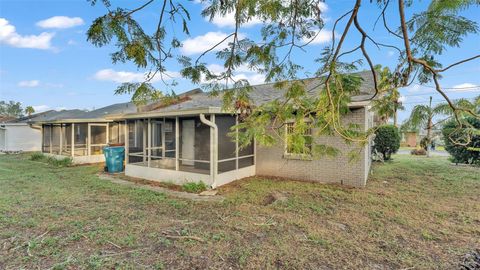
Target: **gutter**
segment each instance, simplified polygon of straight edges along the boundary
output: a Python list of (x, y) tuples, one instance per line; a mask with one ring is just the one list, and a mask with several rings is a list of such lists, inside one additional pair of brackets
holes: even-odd
[(211, 113), (212, 121), (206, 119), (204, 114), (202, 113), (201, 112), (200, 117), (201, 122), (207, 125), (212, 129), (213, 129), (213, 136), (210, 136), (210, 169), (212, 181), (211, 187), (214, 189), (217, 187), (216, 181), (218, 172), (218, 128), (216, 124), (214, 123), (215, 119), (215, 115)]

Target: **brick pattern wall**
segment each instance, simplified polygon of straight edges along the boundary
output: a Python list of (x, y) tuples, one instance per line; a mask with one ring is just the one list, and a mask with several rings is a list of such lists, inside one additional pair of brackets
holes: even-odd
[[(341, 152), (335, 157), (323, 157), (318, 159), (308, 160), (302, 160), (288, 159), (284, 158), (284, 146), (280, 145), (272, 147), (265, 147), (257, 146), (256, 155), (256, 175), (283, 177), (301, 180), (314, 181), (326, 183), (338, 183), (351, 186), (361, 187), (365, 186), (370, 162), (366, 160), (369, 155), (367, 147), (362, 147), (355, 143), (348, 145), (339, 136), (322, 136), (314, 139), (321, 144), (325, 144), (336, 147)], [(344, 122), (351, 123), (355, 123), (366, 129), (367, 121), (366, 122), (367, 115), (365, 107), (360, 109), (355, 109), (344, 117)], [(356, 160), (349, 162), (348, 153), (354, 149), (358, 154), (358, 158)]]

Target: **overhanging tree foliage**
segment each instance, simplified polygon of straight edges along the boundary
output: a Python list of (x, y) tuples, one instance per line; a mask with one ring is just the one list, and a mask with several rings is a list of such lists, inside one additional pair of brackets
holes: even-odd
[(382, 123), (382, 124), (386, 124), (390, 118), (393, 118), (393, 126), (398, 127), (397, 115), (399, 110), (405, 110), (400, 99), (401, 96), (399, 91), (392, 82), (395, 77), (387, 67), (382, 68), (379, 66), (377, 66), (377, 71), (379, 75), (379, 98), (373, 100), (373, 108)]
[[(406, 9), (411, 8), (414, 1), (397, 0), (352, 1), (350, 9), (334, 20), (331, 44), (314, 55), (317, 65), (314, 76), (324, 76), (320, 94), (313, 96), (299, 82), (285, 82), (304, 76), (305, 72), (292, 55), (296, 51), (304, 50), (320, 33), (324, 26), (321, 8), (322, 0), (205, 0), (202, 15), (212, 20), (219, 16), (233, 16), (235, 20), (235, 29), (221, 41), (194, 58), (182, 54), (179, 33), (189, 35), (190, 12), (183, 1), (165, 0), (150, 0), (132, 9), (112, 6), (109, 0), (101, 0), (108, 9), (107, 13), (94, 21), (87, 34), (90, 42), (99, 47), (113, 43), (118, 48), (112, 55), (112, 62), (133, 62), (137, 67), (151, 70), (144, 83), (123, 83), (115, 93), (131, 93), (134, 101), (139, 102), (161, 98), (166, 95), (151, 85), (151, 80), (156, 77), (165, 78), (169, 76), (168, 65), (175, 61), (182, 65), (181, 75), (197, 84), (201, 83), (214, 94), (222, 94), (225, 109), (241, 112), (242, 122), (239, 127), (246, 131), (239, 138), (242, 145), (249, 143), (253, 137), (259, 142), (267, 145), (284, 138), (282, 131), (286, 120), (295, 120), (293, 136), (301, 137), (306, 126), (322, 134), (336, 134), (348, 142), (367, 143), (370, 132), (362, 132), (355, 126), (343, 124), (341, 118), (347, 111), (351, 96), (357, 92), (361, 83), (360, 78), (351, 73), (362, 67), (369, 69), (375, 81), (376, 93), (382, 92), (380, 79), (369, 51), (370, 46), (399, 51), (399, 59), (388, 83), (391, 89), (407, 86), (416, 81), (423, 83), (433, 82), (437, 91), (445, 98), (458, 122), (463, 121), (457, 114), (464, 112), (477, 117), (476, 113), (470, 109), (455, 105), (443, 90), (439, 80), (443, 73), (460, 65), (480, 58), (479, 52), (473, 52), (471, 57), (441, 64), (437, 59), (451, 47), (460, 47), (464, 38), (469, 34), (477, 34), (479, 29), (476, 22), (460, 15), (461, 11), (480, 5), (479, 0), (433, 0), (426, 10), (406, 16)], [(243, 66), (265, 75), (266, 80), (276, 82), (275, 86), (285, 90), (285, 100), (272, 102), (254, 107), (249, 97), (250, 86), (247, 80), (235, 78), (235, 71)], [(370, 4), (377, 4), (378, 10), (376, 26), (381, 27), (398, 41), (390, 45), (375, 40), (375, 30), (363, 26), (359, 19), (360, 10)], [(160, 12), (153, 31), (145, 31), (153, 25), (142, 25), (133, 17), (149, 7), (154, 7)], [(260, 40), (253, 40), (240, 34), (241, 27), (253, 19), (260, 19), (263, 23)], [(224, 67), (223, 73), (210, 70), (203, 57), (208, 54), (214, 54)], [(355, 35), (360, 35), (354, 48), (345, 48), (345, 40)], [(388, 105), (398, 99), (394, 97), (380, 101)], [(357, 60), (345, 61), (346, 56), (354, 56)], [(89, 0), (94, 6), (97, 0)], [(165, 82), (166, 87), (174, 85)], [(326, 149), (321, 144), (318, 149)], [(216, 53), (217, 48), (224, 48)]]

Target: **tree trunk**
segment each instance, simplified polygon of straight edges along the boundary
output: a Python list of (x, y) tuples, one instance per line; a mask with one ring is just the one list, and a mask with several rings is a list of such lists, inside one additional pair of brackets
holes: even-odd
[(432, 124), (432, 120), (431, 117), (428, 121), (427, 128), (427, 157), (430, 157), (430, 153), (431, 137)]
[(393, 116), (393, 120), (394, 126), (398, 128), (397, 121), (397, 110), (395, 110)]

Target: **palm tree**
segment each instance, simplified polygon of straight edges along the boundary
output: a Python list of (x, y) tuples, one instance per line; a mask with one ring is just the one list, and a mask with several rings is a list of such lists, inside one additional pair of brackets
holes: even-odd
[(387, 123), (390, 118), (393, 118), (394, 126), (398, 125), (397, 115), (399, 110), (404, 110), (404, 106), (400, 100), (400, 94), (398, 90), (395, 86), (393, 80), (393, 75), (387, 67), (381, 69), (378, 65), (377, 70), (380, 78), (379, 82), (379, 86), (381, 97), (373, 101), (373, 108), (377, 113), (380, 117), (381, 123)]
[(31, 106), (27, 106), (25, 109), (25, 113), (29, 116), (35, 112), (34, 108)]
[[(445, 120), (441, 120), (435, 123), (434, 122), (434, 117), (442, 115), (449, 115), (452, 111), (450, 106), (446, 103), (442, 103), (432, 107), (432, 98), (430, 95), (429, 104), (427, 105), (416, 105), (412, 110), (411, 114), (409, 118), (404, 125), (407, 127), (414, 129), (425, 128), (427, 132), (426, 139), (427, 137), (427, 144), (431, 143), (432, 131), (434, 126)], [(429, 147), (427, 147), (427, 157), (430, 157)]]

